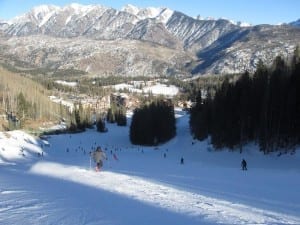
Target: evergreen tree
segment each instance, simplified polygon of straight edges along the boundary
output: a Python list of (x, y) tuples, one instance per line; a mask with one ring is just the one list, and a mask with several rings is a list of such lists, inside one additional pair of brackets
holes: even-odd
[(289, 143), (293, 146), (300, 143), (300, 49), (298, 45), (295, 51), (291, 65), (292, 71), (291, 69), (291, 74), (290, 81), (287, 90), (288, 88), (287, 115), (288, 121), (287, 121), (289, 129), (288, 128)]
[(117, 113), (116, 117), (117, 125), (120, 126), (126, 126), (127, 124), (126, 109), (125, 107), (119, 107)]
[(23, 128), (26, 118), (28, 115), (29, 104), (26, 100), (25, 97), (21, 91), (17, 97), (17, 111), (16, 113), (18, 121), (19, 119), (19, 124), (20, 128)]
[(112, 107), (108, 109), (107, 116), (107, 121), (110, 123), (115, 123), (116, 121), (114, 107)]
[(20, 118), (20, 120), (25, 118), (28, 112), (28, 105), (26, 100), (22, 92), (17, 96), (17, 113), (16, 113), (19, 120)]
[(102, 119), (100, 117), (96, 123), (98, 133), (99, 132), (107, 132), (107, 127), (106, 129), (105, 121)]
[(199, 91), (196, 98), (196, 102), (195, 106), (191, 109), (190, 119), (189, 124), (190, 122), (191, 131), (194, 136), (195, 137), (200, 140), (203, 140), (207, 138), (210, 130), (210, 126), (211, 120), (210, 122), (211, 112), (211, 100), (209, 95), (207, 99), (203, 101), (202, 102), (202, 98), (201, 91)]

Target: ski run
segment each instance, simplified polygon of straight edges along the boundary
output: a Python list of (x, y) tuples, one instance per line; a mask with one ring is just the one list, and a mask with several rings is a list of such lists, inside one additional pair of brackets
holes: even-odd
[[(164, 224), (202, 224), (206, 225), (223, 224), (300, 224), (300, 159), (298, 154), (264, 155), (258, 151), (255, 145), (247, 145), (241, 154), (230, 150), (214, 151), (208, 140), (203, 142), (193, 140), (189, 132), (188, 122), (189, 118), (184, 112), (177, 110), (177, 136), (166, 144), (156, 147), (132, 146), (129, 140), (129, 127), (118, 127), (113, 124), (108, 124), (108, 133), (99, 133), (94, 129), (78, 134), (66, 134), (49, 136), (46, 140), (37, 139), (21, 131), (0, 133), (0, 224), (70, 224), (101, 225)], [(100, 172), (95, 172), (93, 162), (90, 157), (90, 153), (97, 145), (104, 149), (108, 158)], [(239, 164), (244, 157), (248, 163), (248, 171), (242, 171)], [(184, 164), (180, 164), (180, 158), (184, 158)]]

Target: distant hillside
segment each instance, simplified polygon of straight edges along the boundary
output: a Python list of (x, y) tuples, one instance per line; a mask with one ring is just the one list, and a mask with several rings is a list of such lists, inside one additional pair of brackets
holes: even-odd
[[(14, 128), (15, 125), (17, 129), (18, 128), (35, 128), (40, 125), (44, 122), (54, 121), (58, 121), (61, 115), (64, 115), (64, 109), (57, 104), (50, 101), (47, 90), (43, 87), (35, 82), (18, 74), (10, 72), (0, 67), (0, 105), (1, 113), (2, 117), (0, 130), (6, 130)], [(8, 116), (14, 124), (10, 124), (7, 120)], [(10, 125), (14, 125), (13, 127)]]

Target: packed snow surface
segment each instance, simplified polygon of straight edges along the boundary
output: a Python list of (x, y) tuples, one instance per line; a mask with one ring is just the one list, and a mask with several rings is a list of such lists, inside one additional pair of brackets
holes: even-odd
[[(98, 133), (94, 128), (83, 133), (47, 136), (37, 139), (21, 131), (17, 131), (0, 133), (0, 224), (89, 224), (109, 225), (128, 224), (205, 224), (300, 224), (300, 197), (299, 193), (300, 181), (300, 160), (297, 150), (295, 154), (269, 155), (265, 156), (258, 151), (256, 145), (249, 145), (244, 148), (242, 153), (229, 151), (214, 151), (208, 141), (201, 142), (193, 140), (189, 132), (188, 124), (189, 118), (183, 111), (177, 111), (177, 136), (169, 142), (157, 147), (132, 146), (128, 138), (129, 127), (118, 127), (113, 124), (108, 124), (108, 133)], [(100, 145), (106, 152), (108, 157), (101, 172), (94, 172), (94, 164), (88, 153)], [(239, 168), (242, 157), (248, 161), (248, 171), (243, 171)], [(184, 164), (180, 164), (180, 157), (184, 157)]]

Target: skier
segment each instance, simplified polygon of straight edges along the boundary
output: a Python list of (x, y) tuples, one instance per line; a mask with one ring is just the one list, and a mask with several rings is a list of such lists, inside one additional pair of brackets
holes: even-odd
[(114, 160), (118, 161), (119, 160), (116, 154), (114, 152), (113, 155)]
[(100, 171), (101, 167), (102, 169), (103, 164), (103, 160), (106, 159), (106, 155), (105, 154), (99, 146), (98, 146), (96, 150), (93, 153), (93, 158), (96, 164), (96, 168), (95, 169), (96, 171)]
[(181, 157), (180, 164), (184, 165), (182, 164), (184, 164), (184, 159), (185, 158)]
[(243, 159), (241, 163), (242, 170), (247, 170), (247, 163), (245, 159)]

